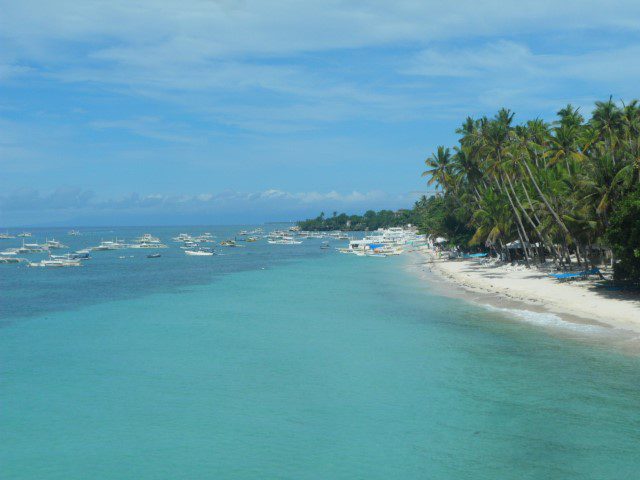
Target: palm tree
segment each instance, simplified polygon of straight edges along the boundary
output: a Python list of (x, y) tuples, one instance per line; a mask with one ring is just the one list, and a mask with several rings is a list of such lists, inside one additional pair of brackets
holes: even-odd
[(422, 177), (430, 177), (426, 184), (429, 185), (436, 184), (436, 189), (439, 187), (444, 190), (450, 185), (450, 170), (451, 154), (450, 149), (443, 146), (438, 146), (437, 153), (433, 154), (425, 160), (425, 165), (430, 168), (422, 173)]
[[(591, 123), (600, 136), (605, 142), (608, 150), (613, 151), (616, 145), (617, 138), (617, 134), (622, 123), (622, 113), (618, 106), (612, 100), (611, 95), (607, 102), (596, 102), (596, 107), (592, 115)], [(616, 163), (615, 155), (611, 157), (614, 164)]]
[[(549, 124), (538, 118), (519, 125), (513, 125), (514, 114), (503, 108), (492, 118), (483, 117), (476, 120), (469, 116), (456, 131), (459, 135), (458, 144), (452, 151), (442, 145), (425, 162), (428, 168), (423, 175), (442, 192), (442, 206), (474, 229), (473, 243), (485, 242), (502, 249), (504, 241), (517, 236), (524, 247), (526, 260), (544, 257), (546, 251), (551, 252), (556, 260), (570, 262), (574, 253), (579, 264), (588, 257), (593, 245), (602, 245), (603, 239), (611, 239), (607, 235), (610, 218), (626, 196), (640, 187), (640, 103), (634, 100), (620, 107), (611, 98), (604, 102), (597, 102), (591, 118), (586, 122), (578, 109), (569, 104), (557, 112), (557, 120)], [(541, 246), (534, 251), (530, 247), (529, 237), (538, 239)]]

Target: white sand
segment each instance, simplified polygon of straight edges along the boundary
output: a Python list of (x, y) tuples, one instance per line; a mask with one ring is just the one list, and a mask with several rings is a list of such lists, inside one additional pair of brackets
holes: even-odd
[(588, 281), (579, 280), (562, 283), (535, 269), (528, 269), (524, 267), (489, 263), (477, 259), (461, 260), (444, 260), (436, 259), (428, 252), (423, 252), (424, 257), (432, 271), (460, 286), (471, 291), (498, 295), (511, 300), (541, 307), (551, 312), (579, 317), (602, 323), (611, 327), (640, 332), (640, 297), (620, 292), (614, 292), (594, 288), (595, 279)]

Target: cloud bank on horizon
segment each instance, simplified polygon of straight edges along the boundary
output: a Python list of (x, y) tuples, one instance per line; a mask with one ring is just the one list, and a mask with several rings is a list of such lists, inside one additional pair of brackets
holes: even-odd
[(44, 192), (32, 189), (19, 189), (5, 195), (0, 195), (0, 209), (10, 224), (18, 226), (21, 218), (28, 217), (35, 226), (91, 226), (124, 223), (139, 225), (168, 223), (175, 224), (190, 224), (203, 222), (232, 224), (240, 222), (257, 223), (265, 221), (264, 212), (269, 212), (271, 221), (292, 221), (315, 216), (321, 211), (331, 213), (347, 205), (357, 210), (382, 209), (390, 204), (409, 205), (421, 192), (411, 192), (407, 194), (393, 196), (384, 191), (354, 192), (343, 194), (335, 191), (323, 192), (290, 192), (274, 189), (257, 192), (224, 191), (217, 193), (202, 193), (194, 195), (165, 195), (156, 193), (144, 195), (133, 193), (112, 198), (101, 199), (92, 191), (76, 187), (62, 187), (52, 191)]
[[(438, 144), (455, 142), (454, 130), (466, 116), (490, 115), (503, 105), (516, 111), (519, 117), (551, 118), (568, 101), (588, 111), (595, 100), (612, 96), (628, 100), (638, 95), (640, 39), (640, 3), (636, 1), (455, 2), (326, 0), (322, 2), (201, 0), (82, 1), (0, 0), (0, 193), (0, 224), (42, 221), (44, 209), (61, 202), (69, 219), (103, 214), (107, 205), (115, 212), (151, 217), (162, 212), (197, 219), (236, 217), (267, 220), (302, 213), (307, 208), (342, 210), (407, 206), (413, 196), (407, 193), (425, 188), (420, 177), (422, 161)], [(269, 191), (284, 193), (268, 200), (255, 200)]]

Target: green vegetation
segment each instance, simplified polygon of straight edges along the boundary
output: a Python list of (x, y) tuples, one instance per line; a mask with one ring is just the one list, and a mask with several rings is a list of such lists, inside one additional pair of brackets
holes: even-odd
[(440, 191), (436, 198), (425, 200), (426, 218), (416, 222), (429, 232), (444, 236), (463, 245), (482, 246), (507, 254), (506, 243), (516, 240), (525, 247), (521, 252), (526, 265), (550, 256), (560, 265), (570, 264), (572, 255), (579, 265), (592, 264), (613, 251), (616, 260), (615, 273), (617, 279), (639, 281), (640, 276), (640, 106), (636, 100), (621, 106), (610, 100), (597, 103), (590, 119), (586, 121), (577, 108), (568, 105), (557, 113), (557, 120), (550, 124), (537, 119), (514, 126), (512, 112), (503, 108), (493, 118), (467, 119), (457, 131), (460, 136), (458, 143), (453, 149), (441, 146), (425, 161), (427, 168), (423, 175)]
[(640, 279), (640, 189), (636, 189), (636, 191), (624, 198), (612, 216), (607, 233), (607, 238), (619, 262), (615, 264), (614, 269), (616, 277), (624, 279)]
[(342, 213), (333, 212), (332, 216), (328, 217), (323, 212), (317, 217), (313, 219), (308, 219), (297, 223), (302, 230), (315, 231), (333, 231), (337, 230), (348, 231), (367, 231), (397, 226), (403, 226), (409, 224), (416, 224), (419, 218), (415, 208), (413, 209), (402, 209), (397, 211), (387, 210), (381, 210), (377, 212), (370, 210), (361, 215), (349, 215)]

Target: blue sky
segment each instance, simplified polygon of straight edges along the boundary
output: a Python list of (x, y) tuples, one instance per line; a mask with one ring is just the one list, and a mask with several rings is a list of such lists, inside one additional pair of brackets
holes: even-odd
[(440, 144), (455, 144), (455, 128), (468, 116), (492, 115), (502, 105), (515, 111), (518, 119), (539, 117), (552, 121), (554, 112), (569, 101), (588, 114), (594, 101), (608, 97), (627, 100), (640, 96), (640, 1), (435, 2), (425, 1), (280, 1), (182, 0), (100, 1), (0, 0), (0, 225), (85, 224), (234, 223), (294, 219), (324, 212), (406, 207), (426, 188), (420, 175), (424, 159)]

